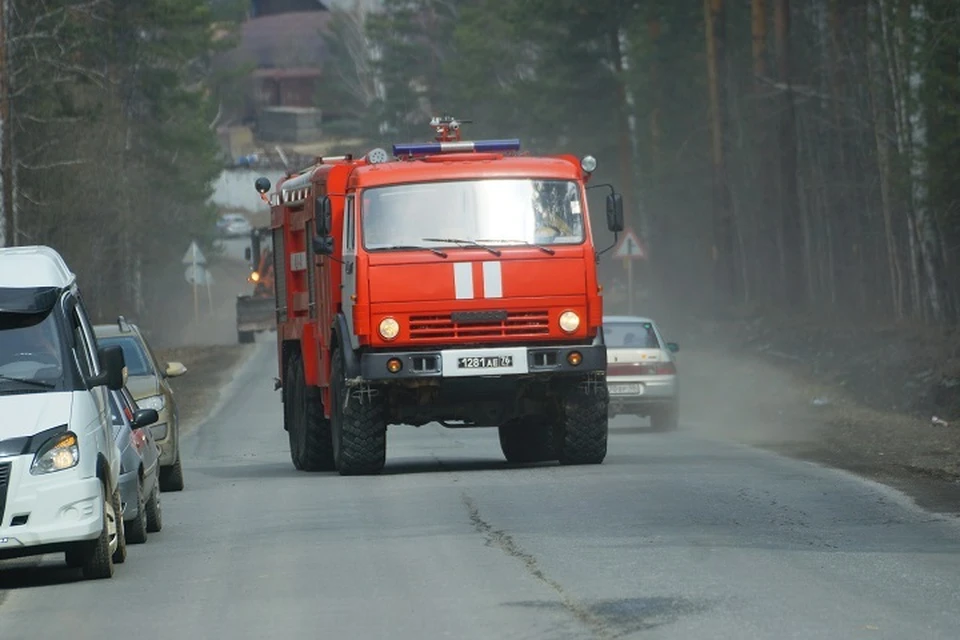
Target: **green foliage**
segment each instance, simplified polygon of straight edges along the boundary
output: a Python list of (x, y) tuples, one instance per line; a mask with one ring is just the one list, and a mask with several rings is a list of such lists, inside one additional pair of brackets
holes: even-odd
[(23, 242), (48, 243), (60, 249), (76, 266), (99, 310), (111, 314), (130, 310), (137, 295), (134, 269), (149, 273), (175, 261), (192, 238), (210, 237), (215, 214), (208, 203), (220, 166), (216, 136), (211, 126), (219, 107), (211, 100), (209, 58), (214, 49), (213, 13), (208, 5), (191, 0), (97, 0), (14, 0), (14, 75), (15, 153), (18, 159), (18, 210)]

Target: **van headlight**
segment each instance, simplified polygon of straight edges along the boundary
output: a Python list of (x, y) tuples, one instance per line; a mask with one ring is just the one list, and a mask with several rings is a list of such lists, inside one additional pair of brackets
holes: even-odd
[(165, 399), (162, 394), (148, 397), (136, 401), (137, 406), (141, 409), (152, 409), (161, 412), (165, 406)]
[(400, 325), (393, 317), (386, 317), (379, 323), (378, 332), (384, 340), (392, 340), (396, 338), (400, 330)]
[(31, 474), (38, 475), (74, 468), (79, 462), (79, 450), (77, 436), (71, 432), (65, 432), (59, 436), (52, 438), (37, 452), (30, 469)]
[(578, 314), (572, 311), (564, 311), (559, 318), (559, 325), (562, 330), (568, 333), (573, 333), (580, 327), (580, 318)]

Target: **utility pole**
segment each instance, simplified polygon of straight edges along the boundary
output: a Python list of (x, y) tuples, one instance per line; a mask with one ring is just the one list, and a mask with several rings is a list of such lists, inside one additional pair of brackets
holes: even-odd
[(14, 179), (12, 146), (13, 134), (13, 124), (11, 120), (10, 95), (10, 79), (12, 75), (9, 70), (9, 0), (0, 0), (0, 192), (0, 218), (3, 222), (3, 246), (15, 246), (17, 242), (17, 225), (14, 198)]

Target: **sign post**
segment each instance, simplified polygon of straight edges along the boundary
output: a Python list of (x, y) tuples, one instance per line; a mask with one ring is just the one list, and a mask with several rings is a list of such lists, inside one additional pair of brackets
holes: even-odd
[(208, 275), (205, 268), (207, 262), (196, 241), (192, 241), (181, 262), (188, 267), (185, 272), (185, 277), (188, 283), (193, 286), (195, 324), (199, 325), (199, 298), (198, 287), (203, 284), (207, 285), (209, 294), (209, 288)]
[(646, 251), (645, 249), (632, 229), (628, 228), (617, 246), (614, 253), (614, 257), (624, 260), (627, 272), (628, 306), (628, 315), (634, 315), (634, 278), (633, 271), (634, 261), (639, 260), (646, 259)]

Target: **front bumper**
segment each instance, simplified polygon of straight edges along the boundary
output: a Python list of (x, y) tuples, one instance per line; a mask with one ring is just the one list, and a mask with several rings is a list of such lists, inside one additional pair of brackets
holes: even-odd
[(32, 455), (1, 460), (12, 464), (0, 524), (0, 558), (37, 553), (43, 553), (48, 549), (98, 537), (102, 531), (101, 481), (96, 477), (82, 478), (78, 469), (67, 470), (43, 476), (32, 476), (29, 471)]
[[(362, 353), (360, 357), (360, 377), (367, 382), (383, 383), (421, 379), (512, 377), (528, 377), (566, 375), (583, 375), (606, 371), (606, 347), (601, 344), (588, 345), (536, 346), (459, 348), (409, 351), (383, 351)], [(402, 366), (398, 371), (392, 372), (387, 368), (390, 360), (399, 360)], [(580, 354), (576, 365), (571, 363), (571, 354)]]

